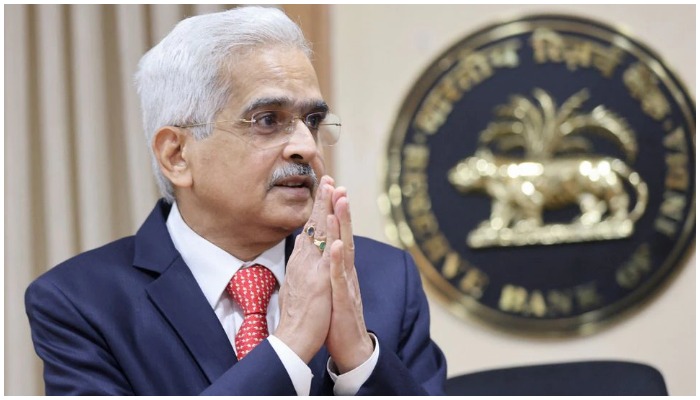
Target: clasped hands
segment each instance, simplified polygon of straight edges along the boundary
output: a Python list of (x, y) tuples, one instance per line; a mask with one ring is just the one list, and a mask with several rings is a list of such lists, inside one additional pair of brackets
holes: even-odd
[[(304, 230), (296, 239), (294, 248), (287, 264), (285, 280), (280, 290), (280, 320), (275, 336), (281, 340), (307, 364), (324, 343), (340, 374), (350, 371), (369, 359), (373, 351), (373, 344), (365, 326), (358, 280), (354, 262), (355, 258), (350, 209), (346, 189), (342, 187), (335, 188), (333, 178), (323, 176), (318, 186), (312, 211)], [(325, 248), (321, 250), (313, 241), (326, 240)], [(307, 234), (308, 227), (313, 227), (312, 235)]]

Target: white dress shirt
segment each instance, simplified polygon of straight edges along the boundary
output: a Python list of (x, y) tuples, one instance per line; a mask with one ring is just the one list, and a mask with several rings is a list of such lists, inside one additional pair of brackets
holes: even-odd
[[(281, 287), (285, 277), (285, 239), (250, 262), (243, 262), (194, 232), (183, 220), (176, 203), (173, 203), (166, 225), (175, 246), (190, 270), (221, 323), (235, 352), (235, 335), (243, 322), (243, 312), (224, 290), (235, 273), (241, 268), (245, 268), (259, 263), (271, 271)], [(308, 396), (313, 375), (309, 367), (285, 344), (273, 335), (279, 323), (280, 316), (279, 303), (279, 291), (277, 287), (271, 297), (267, 312), (267, 322), (271, 334), (267, 339), (277, 354), (288, 373), (298, 395)], [(335, 374), (333, 364), (330, 358), (327, 364), (329, 374), (335, 383), (333, 392), (337, 395), (354, 395), (369, 377), (374, 369), (378, 360), (379, 346), (377, 339), (371, 335), (375, 345), (373, 354), (367, 361), (355, 369), (341, 375)]]

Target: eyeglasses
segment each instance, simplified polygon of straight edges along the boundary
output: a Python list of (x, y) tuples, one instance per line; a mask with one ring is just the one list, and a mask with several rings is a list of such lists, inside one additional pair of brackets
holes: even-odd
[(293, 131), (294, 123), (297, 119), (303, 122), (309, 130), (317, 143), (326, 146), (332, 146), (339, 140), (341, 124), (339, 117), (326, 111), (313, 112), (303, 115), (298, 115), (282, 110), (263, 110), (253, 114), (250, 119), (225, 120), (212, 122), (179, 126), (181, 128), (186, 128), (231, 122), (248, 123), (250, 128), (248, 135), (236, 134), (254, 146), (263, 149), (282, 145), (290, 141)]

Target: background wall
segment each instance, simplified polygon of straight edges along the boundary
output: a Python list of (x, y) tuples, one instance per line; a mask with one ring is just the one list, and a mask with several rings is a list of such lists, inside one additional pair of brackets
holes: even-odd
[[(558, 12), (590, 17), (624, 29), (627, 33), (647, 44), (665, 59), (695, 95), (695, 6), (580, 5), (562, 6), (495, 5), (405, 6), (370, 6), (336, 5), (331, 7), (333, 105), (343, 120), (343, 134), (336, 153), (336, 181), (348, 187), (352, 204), (355, 232), (385, 241), (384, 220), (375, 202), (382, 189), (385, 154), (389, 134), (405, 95), (429, 63), (449, 46), (480, 27), (532, 12)], [(449, 376), (484, 369), (547, 362), (593, 359), (623, 359), (647, 363), (662, 370), (671, 395), (695, 395), (695, 289), (696, 285), (695, 250), (686, 264), (665, 289), (641, 310), (592, 336), (557, 340), (530, 339), (502, 333), (476, 323), (459, 320), (431, 299), (432, 335), (447, 355)]]

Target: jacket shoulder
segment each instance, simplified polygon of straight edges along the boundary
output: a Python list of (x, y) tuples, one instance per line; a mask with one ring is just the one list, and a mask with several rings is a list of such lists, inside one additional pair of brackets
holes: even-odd
[(103, 279), (111, 279), (120, 271), (133, 270), (134, 248), (134, 236), (129, 236), (79, 254), (64, 261), (42, 274), (30, 285), (29, 289), (38, 284), (52, 284), (58, 286), (73, 286), (83, 283), (100, 281), (99, 276)]
[(409, 284), (405, 281), (420, 281), (418, 270), (412, 257), (407, 251), (379, 241), (359, 236), (354, 237), (355, 249), (355, 263), (360, 279), (364, 280), (368, 279), (389, 282), (400, 285)]
[(397, 256), (403, 257), (407, 253), (405, 250), (398, 248), (394, 246), (377, 240), (362, 236), (354, 236), (354, 241), (356, 248), (360, 251), (371, 251), (381, 253), (386, 253), (387, 255), (396, 257)]

